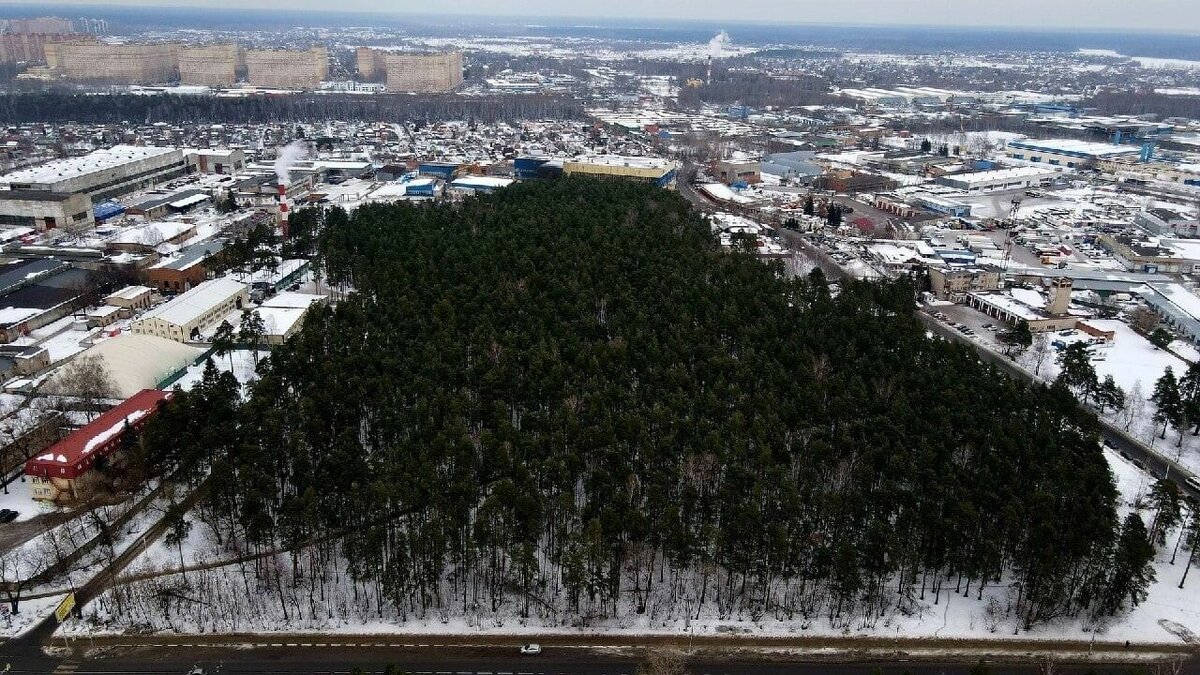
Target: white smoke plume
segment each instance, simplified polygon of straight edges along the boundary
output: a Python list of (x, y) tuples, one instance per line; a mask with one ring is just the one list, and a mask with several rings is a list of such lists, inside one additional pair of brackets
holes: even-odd
[(728, 33), (724, 29), (709, 41), (708, 46), (709, 56), (713, 58), (720, 58), (725, 47), (731, 44), (731, 39)]
[(289, 176), (291, 168), (299, 161), (305, 159), (308, 155), (308, 149), (305, 143), (301, 141), (293, 141), (293, 142), (279, 149), (277, 153), (277, 157), (274, 164), (274, 170), (280, 183), (287, 185), (289, 182)]

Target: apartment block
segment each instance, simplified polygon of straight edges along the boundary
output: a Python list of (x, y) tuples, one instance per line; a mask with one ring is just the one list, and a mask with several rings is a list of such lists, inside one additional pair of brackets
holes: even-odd
[(245, 55), (248, 82), (254, 86), (287, 89), (315, 89), (320, 82), (328, 78), (328, 53), (326, 47), (316, 47), (306, 51), (286, 50), (246, 50)]
[(245, 68), (244, 52), (237, 44), (227, 44), (199, 47), (180, 48), (178, 60), (179, 78), (181, 84), (214, 87), (230, 87), (237, 83), (239, 72)]
[(112, 83), (117, 84), (150, 84), (174, 81), (177, 75), (178, 44), (121, 44), (117, 45), (91, 42), (46, 43), (46, 64), (68, 80)]
[(356, 51), (356, 67), (360, 80), (368, 82), (379, 82), (385, 78), (384, 52), (366, 47), (359, 47)]
[(383, 57), (387, 86), (390, 91), (432, 93), (452, 91), (463, 83), (463, 55), (461, 50), (436, 54), (400, 54), (386, 53)]

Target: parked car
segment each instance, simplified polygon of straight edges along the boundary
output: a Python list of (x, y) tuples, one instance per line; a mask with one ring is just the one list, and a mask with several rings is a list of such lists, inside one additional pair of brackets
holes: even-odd
[(188, 671), (187, 675), (207, 675), (207, 671), (205, 669), (198, 666), (193, 666), (193, 668)]
[(11, 522), (17, 518), (20, 512), (8, 509), (0, 509), (0, 523), (7, 523)]
[(1141, 460), (1137, 459), (1133, 459), (1132, 464), (1139, 469), (1144, 471), (1146, 469), (1145, 465)]
[(1200, 490), (1200, 479), (1196, 476), (1189, 476), (1185, 481), (1187, 485), (1193, 488), (1193, 489)]
[(1132, 461), (1132, 457), (1131, 456), (1127, 451), (1121, 450), (1119, 453), (1121, 457), (1128, 461)]
[(533, 643), (523, 645), (520, 649), (520, 653), (523, 655), (535, 655), (540, 654), (542, 650), (539, 644)]

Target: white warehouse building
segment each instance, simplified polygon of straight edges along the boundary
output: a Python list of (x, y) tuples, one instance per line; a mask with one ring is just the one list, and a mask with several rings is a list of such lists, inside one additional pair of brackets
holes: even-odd
[(1042, 163), (1070, 168), (1092, 167), (1097, 161), (1128, 157), (1139, 157), (1141, 149), (1135, 146), (1090, 142), (1067, 139), (1049, 140), (1031, 140), (1010, 141), (1007, 145), (1007, 155), (1011, 158), (1036, 163)]
[(149, 311), (132, 323), (131, 330), (134, 334), (152, 335), (180, 342), (198, 341), (205, 332), (215, 327), (232, 312), (244, 308), (250, 299), (247, 285), (232, 278), (224, 277), (204, 282), (164, 304)]
[(94, 151), (84, 156), (57, 160), (15, 171), (0, 177), (0, 187), (17, 190), (63, 193), (84, 193), (95, 202), (128, 193), (183, 174), (187, 171), (188, 165), (182, 152), (179, 148), (118, 145), (111, 148)]
[(1013, 168), (967, 173), (946, 175), (938, 178), (938, 183), (969, 192), (983, 192), (1001, 190), (1028, 188), (1041, 185), (1052, 180), (1059, 174), (1058, 170), (1035, 167), (1018, 167)]

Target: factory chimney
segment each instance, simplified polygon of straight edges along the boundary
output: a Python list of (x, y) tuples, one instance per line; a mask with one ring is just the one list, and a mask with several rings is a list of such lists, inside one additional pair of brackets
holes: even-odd
[(713, 58), (710, 54), (707, 59), (706, 80), (706, 84), (712, 84), (712, 72)]
[(278, 193), (277, 197), (279, 204), (280, 225), (281, 239), (287, 240), (289, 235), (289, 219), (287, 195), (287, 185), (281, 180), (278, 184)]

